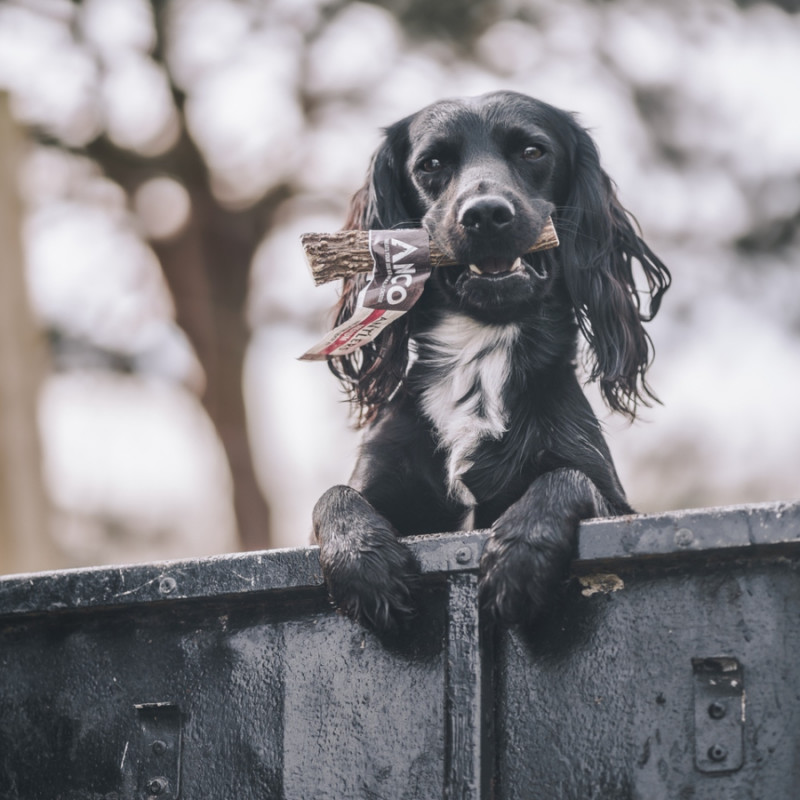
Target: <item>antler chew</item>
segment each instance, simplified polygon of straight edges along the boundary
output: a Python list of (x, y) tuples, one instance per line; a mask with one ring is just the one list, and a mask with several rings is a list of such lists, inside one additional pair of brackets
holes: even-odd
[[(315, 285), (320, 285), (335, 279), (347, 277), (354, 274), (371, 272), (373, 268), (373, 259), (369, 249), (369, 231), (350, 230), (333, 233), (306, 233), (301, 236), (301, 240)], [(539, 237), (528, 252), (533, 252), (553, 248), (559, 245), (559, 240), (551, 219), (549, 218)], [(430, 263), (434, 267), (457, 263), (430, 242)]]

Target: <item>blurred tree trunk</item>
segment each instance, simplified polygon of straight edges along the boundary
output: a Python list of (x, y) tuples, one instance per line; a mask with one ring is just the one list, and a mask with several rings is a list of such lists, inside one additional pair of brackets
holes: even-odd
[(179, 142), (163, 155), (149, 158), (116, 148), (103, 137), (86, 148), (108, 177), (120, 184), (130, 197), (145, 182), (154, 177), (168, 175), (181, 182), (191, 196), (191, 216), (187, 227), (173, 239), (150, 243), (159, 260), (175, 304), (177, 322), (187, 334), (205, 371), (206, 385), (202, 400), (222, 442), (232, 474), (234, 507), (242, 548), (251, 550), (270, 547), (269, 508), (258, 483), (250, 446), (243, 389), (243, 366), (250, 335), (246, 320), (246, 308), (251, 260), (273, 209), (283, 197), (283, 190), (279, 189), (251, 207), (235, 211), (222, 208), (212, 194), (205, 164), (195, 145), (184, 128)]
[(22, 217), (16, 183), (22, 148), (22, 138), (11, 119), (6, 96), (0, 93), (0, 252), (2, 256), (0, 267), (0, 572), (17, 572), (66, 566), (50, 536), (48, 504), (42, 482), (40, 445), (37, 420), (38, 392), (44, 371), (45, 347), (32, 318), (24, 278), (24, 263), (20, 238)]
[(269, 510), (257, 480), (250, 445), (243, 391), (243, 367), (250, 336), (245, 313), (252, 256), (263, 232), (259, 211), (253, 208), (235, 212), (225, 210), (215, 201), (201, 172), (191, 180), (182, 175), (192, 200), (191, 220), (184, 232), (175, 239), (152, 243), (175, 301), (177, 321), (190, 338), (206, 374), (206, 386), (203, 403), (218, 432), (229, 462), (233, 480), (234, 506), (242, 546), (246, 549), (266, 548), (271, 544)]
[[(158, 257), (176, 307), (176, 319), (192, 343), (207, 376), (203, 403), (218, 433), (228, 459), (233, 483), (233, 501), (241, 546), (249, 550), (267, 548), (271, 545), (269, 508), (257, 480), (248, 431), (243, 388), (243, 367), (250, 334), (245, 318), (251, 260), (275, 209), (286, 195), (286, 187), (277, 187), (256, 204), (236, 211), (223, 208), (213, 195), (207, 165), (188, 131), (184, 111), (186, 96), (173, 84), (173, 99), (180, 115), (181, 133), (178, 142), (162, 155), (150, 158), (119, 149), (102, 136), (86, 149), (109, 177), (119, 183), (130, 196), (148, 179), (166, 174), (182, 183), (191, 196), (191, 220), (185, 229), (172, 240), (150, 243)], [(157, 38), (153, 58), (169, 72), (165, 57), (168, 4), (161, 0), (153, 0)]]
[(226, 453), (233, 480), (233, 501), (241, 543), (246, 550), (270, 547), (269, 510), (257, 480), (250, 446), (243, 390), (243, 368), (249, 337), (245, 313), (251, 260), (260, 236), (254, 212), (230, 213), (219, 207), (205, 187), (195, 183), (189, 186), (192, 203), (191, 221), (185, 231), (176, 239), (152, 243), (175, 301), (177, 322), (190, 338), (207, 377), (203, 403), (216, 428)]

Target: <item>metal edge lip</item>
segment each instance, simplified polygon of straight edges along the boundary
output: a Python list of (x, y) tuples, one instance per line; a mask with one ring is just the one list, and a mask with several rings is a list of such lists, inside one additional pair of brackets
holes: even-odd
[(83, 568), (0, 577), (0, 617), (40, 613), (131, 606), (161, 602), (232, 596), (322, 585), (317, 548), (288, 548), (280, 550), (227, 554), (196, 559), (173, 560), (140, 564)]
[[(83, 568), (0, 577), (0, 618), (21, 615), (131, 606), (186, 600), (222, 598), (280, 591), (321, 588), (323, 583), (317, 546), (219, 555), (197, 559), (175, 560), (140, 564)], [(424, 575), (465, 571), (477, 571), (482, 548), (488, 532), (464, 532), (411, 537), (404, 540), (416, 554)]]
[(732, 557), (758, 553), (776, 552), (800, 546), (800, 502), (787, 503), (769, 503), (686, 510), (657, 514), (638, 515), (587, 521), (582, 524), (576, 561), (572, 564), (579, 572), (585, 572), (595, 565), (616, 563), (622, 566), (647, 561), (676, 560), (720, 553)]
[[(117, 566), (95, 567), (0, 577), (0, 617), (9, 618), (25, 615), (89, 609), (114, 608), (199, 599), (203, 600), (290, 590), (322, 588), (323, 582), (316, 546), (213, 556), (202, 558)], [(800, 503), (772, 503), (590, 520), (581, 523), (574, 571), (585, 574), (600, 565), (616, 566), (718, 552), (741, 554), (800, 546)], [(478, 570), (481, 555), (489, 530), (407, 537), (404, 541), (414, 550), (424, 575)]]

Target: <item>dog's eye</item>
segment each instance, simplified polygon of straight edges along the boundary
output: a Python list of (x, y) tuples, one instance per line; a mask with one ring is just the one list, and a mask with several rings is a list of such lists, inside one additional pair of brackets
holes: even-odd
[(440, 171), (444, 165), (438, 158), (428, 158), (420, 162), (420, 169), (427, 173), (432, 173)]
[(524, 148), (522, 155), (524, 159), (531, 160), (536, 160), (542, 157), (546, 152), (540, 147), (536, 145), (531, 145)]

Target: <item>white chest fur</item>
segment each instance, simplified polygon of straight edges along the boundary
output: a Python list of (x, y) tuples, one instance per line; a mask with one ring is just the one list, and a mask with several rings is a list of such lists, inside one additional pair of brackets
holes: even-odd
[(425, 336), (421, 354), (426, 362), (432, 362), (437, 376), (435, 383), (423, 390), (421, 397), (423, 411), (433, 425), (438, 435), (440, 447), (447, 453), (448, 481), (449, 491), (467, 506), (475, 505), (475, 499), (461, 478), (473, 464), (471, 457), (482, 440), (499, 439), (507, 429), (508, 420), (503, 401), (504, 388), (510, 372), (511, 350), (520, 331), (516, 325), (491, 325), (478, 322), (464, 315), (452, 314), (446, 317)]

